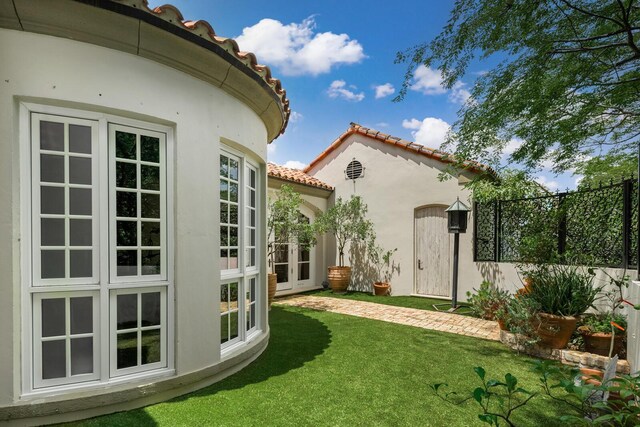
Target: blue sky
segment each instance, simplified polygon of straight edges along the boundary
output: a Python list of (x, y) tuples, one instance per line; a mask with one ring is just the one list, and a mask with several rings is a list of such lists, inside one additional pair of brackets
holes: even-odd
[[(269, 160), (289, 167), (301, 167), (311, 161), (354, 122), (437, 149), (450, 125), (455, 122), (458, 112), (477, 76), (491, 66), (490, 62), (472, 64), (467, 74), (453, 90), (442, 89), (438, 71), (423, 68), (417, 71), (412, 87), (404, 101), (397, 103), (392, 102), (402, 82), (406, 64), (394, 64), (396, 52), (434, 38), (446, 23), (453, 1), (441, 0), (392, 2), (388, 1), (338, 0), (261, 1), (245, 0), (172, 0), (187, 20), (207, 19), (218, 35), (237, 39), (241, 49), (254, 52), (259, 62), (270, 66), (273, 75), (281, 80), (291, 102), (292, 116), (286, 132), (272, 143), (269, 149)], [(555, 176), (543, 167), (534, 177), (552, 190), (575, 187), (576, 177), (569, 174)], [(164, 3), (151, 0), (150, 8)]]

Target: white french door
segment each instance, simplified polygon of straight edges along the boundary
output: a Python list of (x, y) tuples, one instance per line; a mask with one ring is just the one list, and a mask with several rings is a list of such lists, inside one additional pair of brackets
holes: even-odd
[[(313, 269), (312, 262), (315, 250), (314, 248), (306, 248), (301, 247), (296, 244), (286, 243), (278, 243), (276, 239), (274, 262), (278, 285), (276, 291), (287, 291), (314, 285)], [(301, 209), (301, 221), (311, 222), (312, 213), (305, 209)]]

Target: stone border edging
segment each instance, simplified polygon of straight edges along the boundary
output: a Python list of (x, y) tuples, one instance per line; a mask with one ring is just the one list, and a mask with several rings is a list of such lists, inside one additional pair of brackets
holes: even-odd
[[(557, 360), (564, 364), (580, 368), (599, 369), (605, 369), (608, 362), (608, 357), (590, 353), (565, 349), (552, 349), (541, 347), (537, 345), (529, 346), (522, 345), (517, 342), (516, 334), (502, 330), (500, 333), (500, 341), (512, 349), (523, 353), (532, 356), (550, 360)], [(622, 374), (630, 374), (630, 366), (627, 360), (619, 360), (615, 371)]]

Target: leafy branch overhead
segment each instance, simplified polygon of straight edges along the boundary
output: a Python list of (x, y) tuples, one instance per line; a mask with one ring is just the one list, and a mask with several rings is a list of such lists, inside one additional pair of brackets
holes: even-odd
[(499, 64), (478, 78), (472, 90), (472, 98), (463, 106), (448, 143), (457, 142), (456, 157), (498, 164), (502, 152), (511, 140), (523, 141), (511, 156), (512, 160), (534, 169), (547, 159), (553, 163), (555, 172), (565, 171), (592, 155), (605, 152), (626, 153), (635, 152), (640, 134), (640, 6), (637, 0), (457, 0), (449, 21), (442, 31), (433, 41), (421, 44), (398, 54), (397, 61), (410, 64), (397, 100), (403, 99), (412, 83), (413, 71), (420, 64), (440, 69), (446, 87), (451, 88), (468, 72), (473, 59), (499, 59)]

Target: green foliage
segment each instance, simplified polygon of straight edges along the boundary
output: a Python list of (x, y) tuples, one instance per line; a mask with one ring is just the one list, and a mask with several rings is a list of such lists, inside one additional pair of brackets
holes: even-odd
[(267, 229), (268, 231), (268, 256), (271, 267), (274, 268), (274, 256), (276, 249), (276, 243), (293, 243), (298, 245), (303, 248), (308, 248), (316, 244), (317, 229), (316, 225), (304, 220), (299, 211), (303, 201), (299, 193), (295, 192), (292, 186), (285, 184), (281, 186), (275, 199), (269, 199), (268, 204)]
[(601, 156), (594, 157), (577, 165), (574, 175), (579, 175), (583, 177), (579, 184), (579, 188), (583, 188), (594, 187), (600, 185), (605, 185), (627, 179), (634, 175), (637, 175), (638, 165), (637, 153), (617, 153), (611, 152)]
[(344, 201), (340, 196), (337, 200), (334, 205), (316, 219), (316, 223), (321, 231), (325, 233), (330, 233), (335, 236), (339, 254), (339, 265), (344, 267), (344, 249), (347, 243), (356, 240), (366, 242), (372, 233), (373, 225), (366, 217), (367, 207), (359, 196), (351, 196), (350, 200)]
[[(547, 361), (535, 361), (534, 372), (539, 375), (539, 382), (545, 395), (563, 406), (565, 413), (554, 420), (560, 425), (583, 426), (621, 427), (637, 425), (640, 414), (640, 376), (620, 375), (599, 385), (585, 381), (576, 381), (580, 372), (576, 369), (561, 368)], [(468, 401), (475, 401), (480, 407), (479, 420), (492, 426), (508, 425), (513, 427), (517, 425), (513, 418), (515, 411), (535, 402), (533, 398), (539, 395), (517, 386), (519, 382), (516, 376), (506, 373), (504, 381), (492, 379), (486, 380), (486, 370), (482, 367), (475, 367), (474, 371), (481, 381), (481, 386), (477, 387), (460, 399), (455, 392), (443, 393), (446, 383), (438, 383), (430, 386), (436, 395), (448, 403), (460, 405)]]
[(580, 375), (578, 369), (561, 368), (546, 361), (537, 361), (533, 370), (540, 375), (540, 382), (545, 393), (554, 400), (563, 404), (567, 409), (567, 413), (558, 418), (563, 424), (575, 426), (604, 426), (608, 427), (617, 426), (637, 426), (640, 413), (640, 376), (634, 375), (620, 374), (613, 378), (601, 383), (599, 377), (591, 377), (594, 381), (576, 380)]
[(546, 1), (516, 0), (456, 0), (448, 23), (435, 39), (398, 54), (397, 62), (407, 62), (409, 66), (398, 100), (403, 98), (412, 83), (413, 72), (418, 64), (438, 68), (442, 73), (444, 87), (451, 88), (459, 84), (475, 57), (496, 59), (500, 62), (477, 79), (471, 91), (472, 97), (462, 108), (449, 141), (457, 140), (456, 157), (498, 164), (505, 148), (514, 137), (523, 142), (510, 156), (510, 161), (521, 163), (530, 168), (536, 168), (545, 160), (551, 160), (556, 172), (568, 170), (588, 155), (613, 146), (617, 152), (635, 152), (640, 126), (640, 50), (638, 44), (640, 29), (640, 8), (635, 0), (568, 0)]
[(542, 196), (548, 193), (542, 186), (537, 183), (524, 171), (511, 169), (505, 169), (499, 172), (498, 179), (493, 180), (487, 179), (474, 179), (467, 185), (472, 191), (474, 201), (482, 203), (497, 200), (506, 200)]
[(518, 381), (516, 377), (510, 373), (505, 374), (504, 381), (493, 379), (486, 379), (486, 370), (482, 367), (475, 367), (474, 371), (481, 381), (481, 386), (477, 387), (467, 396), (461, 400), (453, 400), (453, 397), (457, 397), (457, 392), (451, 392), (442, 394), (441, 389), (445, 388), (447, 384), (441, 383), (433, 384), (431, 387), (435, 394), (447, 402), (456, 404), (460, 404), (470, 400), (474, 401), (481, 407), (481, 412), (477, 417), (484, 423), (498, 427), (503, 423), (510, 426), (514, 426), (512, 416), (516, 410), (525, 406), (536, 394), (530, 392), (518, 386)]
[(392, 258), (398, 248), (391, 250), (385, 250), (382, 246), (377, 245), (375, 237), (372, 235), (369, 240), (367, 246), (367, 251), (368, 257), (374, 268), (379, 282), (389, 283), (395, 271), (397, 271), (397, 265), (392, 262)]
[(527, 276), (531, 278), (533, 283), (526, 296), (537, 304), (541, 312), (561, 316), (578, 316), (583, 314), (592, 307), (603, 287), (594, 285), (595, 272), (591, 269), (584, 269), (578, 266), (572, 265), (542, 264), (534, 266), (527, 272)]
[(481, 284), (479, 289), (473, 289), (476, 293), (467, 292), (467, 302), (469, 303), (472, 313), (478, 317), (489, 320), (494, 320), (498, 309), (507, 305), (511, 298), (509, 292), (508, 292), (497, 287), (488, 281), (483, 281)]
[[(579, 329), (582, 331), (592, 333), (611, 333), (613, 328), (610, 322), (614, 322), (626, 330), (627, 324), (626, 316), (618, 313), (614, 314), (610, 312), (606, 312), (582, 317), (582, 325)], [(623, 334), (623, 332), (616, 330), (616, 334)]]
[(540, 306), (536, 301), (524, 295), (519, 295), (510, 299), (505, 309), (500, 310), (495, 314), (506, 321), (508, 330), (514, 333), (518, 345), (530, 346), (536, 344), (540, 339), (536, 329), (534, 326), (537, 315), (540, 311)]

